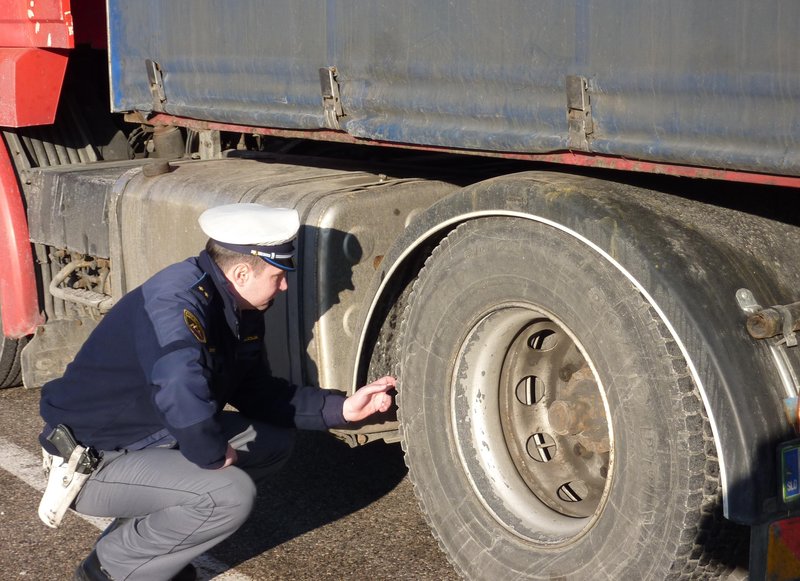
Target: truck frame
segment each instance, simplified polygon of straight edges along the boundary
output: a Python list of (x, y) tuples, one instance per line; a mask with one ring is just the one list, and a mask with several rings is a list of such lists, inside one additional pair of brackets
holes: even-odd
[(800, 577), (800, 459), (799, 426), (800, 236), (800, 56), (795, 42), (800, 5), (782, 0), (679, 2), (504, 0), (494, 3), (342, 0), (244, 1), (0, 0), (0, 222), (0, 250), (7, 259), (0, 273), (0, 385), (39, 386), (62, 372), (94, 325), (120, 297), (166, 265), (197, 253), (204, 242), (195, 218), (208, 207), (236, 201), (297, 208), (303, 223), (298, 241), (299, 268), (287, 293), (268, 311), (266, 348), (273, 372), (290, 380), (349, 391), (382, 373), (398, 375), (397, 407), (377, 421), (333, 432), (354, 447), (376, 440), (401, 443), (421, 508), (454, 568), (468, 579), (657, 579), (714, 578), (793, 579)]

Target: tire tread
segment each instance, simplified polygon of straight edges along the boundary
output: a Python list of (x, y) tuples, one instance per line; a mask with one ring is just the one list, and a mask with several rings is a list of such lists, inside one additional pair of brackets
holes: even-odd
[[(673, 562), (671, 572), (666, 578), (671, 580), (723, 578), (733, 572), (738, 555), (747, 550), (747, 528), (735, 524), (722, 517), (721, 493), (717, 452), (710, 424), (701, 398), (680, 347), (656, 311), (642, 298), (642, 308), (661, 338), (665, 357), (673, 371), (675, 390), (673, 404), (682, 410), (683, 418), (675, 425), (676, 437), (684, 440), (691, 451), (685, 459), (684, 482), (686, 493), (679, 525), (682, 531), (672, 546)], [(393, 367), (399, 386), (397, 398), (401, 443), (413, 490), (434, 538), (460, 577), (467, 578), (467, 572), (450, 555), (429, 514), (432, 507), (427, 507), (419, 479), (416, 455), (425, 453), (408, 446), (408, 438), (410, 422), (403, 405), (403, 374), (401, 357), (399, 352)], [(402, 344), (406, 334), (409, 316), (418, 300), (419, 288), (431, 263), (444, 253), (448, 253), (466, 224), (462, 224), (451, 231), (434, 249), (419, 272), (400, 316), (398, 345)]]

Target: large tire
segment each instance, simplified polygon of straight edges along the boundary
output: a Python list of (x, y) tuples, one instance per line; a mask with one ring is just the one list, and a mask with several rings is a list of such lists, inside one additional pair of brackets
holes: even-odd
[(422, 507), (440, 543), (458, 571), (468, 579), (615, 579), (670, 579), (714, 577), (728, 568), (703, 543), (703, 528), (711, 523), (718, 499), (716, 451), (699, 396), (681, 353), (661, 320), (631, 282), (599, 254), (564, 231), (539, 222), (512, 218), (481, 218), (461, 225), (437, 247), (417, 279), (402, 324), (399, 400), (401, 431), (411, 478)]

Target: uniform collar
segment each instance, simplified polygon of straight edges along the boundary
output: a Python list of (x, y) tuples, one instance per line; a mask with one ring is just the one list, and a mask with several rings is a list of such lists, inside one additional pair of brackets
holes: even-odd
[(221, 270), (204, 249), (198, 256), (198, 264), (203, 271), (210, 277), (222, 301), (225, 318), (228, 325), (236, 338), (240, 339), (240, 322), (242, 314), (238, 307), (234, 296), (230, 288), (230, 283)]

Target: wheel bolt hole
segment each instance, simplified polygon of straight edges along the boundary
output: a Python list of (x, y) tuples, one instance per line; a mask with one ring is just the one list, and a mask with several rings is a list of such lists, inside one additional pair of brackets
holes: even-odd
[(527, 376), (520, 381), (517, 385), (515, 392), (517, 400), (524, 405), (529, 406), (539, 403), (544, 395), (544, 384), (537, 376)]
[(530, 336), (528, 340), (528, 345), (531, 349), (543, 351), (547, 351), (553, 349), (558, 343), (558, 338), (553, 330), (545, 329), (537, 332)]
[(565, 502), (579, 502), (588, 496), (588, 486), (583, 481), (578, 480), (574, 481), (568, 482), (558, 488), (557, 494), (560, 499)]
[(527, 452), (532, 459), (538, 462), (546, 463), (554, 459), (557, 451), (557, 447), (554, 439), (547, 434), (541, 433), (535, 433), (526, 441), (526, 448)]

